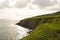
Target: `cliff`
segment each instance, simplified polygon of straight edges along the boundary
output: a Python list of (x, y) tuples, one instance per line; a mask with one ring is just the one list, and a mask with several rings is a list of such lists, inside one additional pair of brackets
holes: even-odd
[(60, 40), (60, 12), (57, 12), (55, 13), (43, 15), (39, 16), (41, 15), (30, 18), (24, 19), (22, 20), (18, 23), (16, 24), (22, 26), (26, 28), (33, 29), (33, 30), (30, 34), (30, 35), (20, 40)]

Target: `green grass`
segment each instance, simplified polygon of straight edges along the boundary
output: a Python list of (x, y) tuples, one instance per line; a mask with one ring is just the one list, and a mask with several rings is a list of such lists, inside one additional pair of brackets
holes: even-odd
[[(52, 14), (42, 15), (41, 16), (36, 16), (31, 18), (28, 18), (23, 20), (21, 20), (21, 24), (23, 24), (22, 26), (25, 24), (27, 26), (26, 24), (26, 21), (28, 24), (29, 27), (33, 27), (34, 26), (34, 28), (33, 31), (30, 33), (30, 35), (27, 36), (28, 36), (20, 40), (60, 40), (60, 12), (57, 12)], [(23, 23), (25, 23), (23, 24)], [(28, 22), (27, 21), (28, 21)], [(25, 27), (25, 26), (24, 27)]]

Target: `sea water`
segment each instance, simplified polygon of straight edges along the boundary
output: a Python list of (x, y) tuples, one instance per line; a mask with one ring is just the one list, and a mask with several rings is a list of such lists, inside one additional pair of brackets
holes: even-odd
[(30, 30), (17, 25), (15, 25), (17, 21), (18, 20), (14, 20), (4, 19), (0, 19), (0, 40), (18, 40), (30, 34), (26, 33), (30, 31)]

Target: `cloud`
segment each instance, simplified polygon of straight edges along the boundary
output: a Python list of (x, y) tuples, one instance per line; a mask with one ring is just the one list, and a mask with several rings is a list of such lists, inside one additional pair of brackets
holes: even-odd
[[(14, 7), (21, 8), (28, 6), (26, 5), (32, 0), (3, 0), (5, 1), (0, 1), (0, 8), (4, 8), (11, 7), (16, 6)], [(9, 4), (9, 2), (10, 2), (10, 3)]]
[[(25, 8), (25, 7), (27, 8), (28, 7), (36, 9), (35, 8), (38, 8), (39, 9), (39, 8), (43, 8), (43, 9), (48, 7), (54, 9), (54, 7), (55, 5), (60, 5), (60, 0), (52, 0), (52, 1), (51, 0), (33, 0), (33, 2), (31, 2), (31, 0), (2, 0), (2, 1), (0, 1), (0, 8), (10, 8), (10, 7), (13, 7), (14, 8), (15, 7), (15, 8)], [(32, 6), (31, 5), (29, 6), (28, 5), (31, 2), (32, 3)], [(60, 8), (60, 6), (57, 6), (57, 8), (55, 7), (56, 8), (55, 10), (59, 7)], [(9, 1), (10, 1), (10, 4), (9, 4)], [(57, 2), (57, 1), (59, 1)], [(58, 3), (59, 2), (59, 3)]]
[(4, 8), (8, 7), (8, 1), (6, 0), (7, 1), (0, 2), (0, 8)]
[(22, 8), (27, 6), (27, 4), (32, 0), (19, 0), (17, 1), (15, 6), (19, 8)]
[(49, 0), (34, 0), (33, 3), (34, 4), (35, 4), (41, 7), (45, 7), (52, 6), (56, 4), (57, 4), (57, 0), (51, 0), (53, 1)]

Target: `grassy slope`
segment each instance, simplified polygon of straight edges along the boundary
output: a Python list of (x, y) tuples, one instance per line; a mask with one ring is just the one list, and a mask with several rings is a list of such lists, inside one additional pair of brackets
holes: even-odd
[[(60, 40), (60, 12), (55, 12), (57, 13), (50, 14), (39, 16), (34, 17), (30, 18), (29, 18), (22, 20), (23, 23), (27, 21), (31, 22), (30, 23), (28, 26), (30, 27), (30, 25), (33, 26), (31, 25), (35, 26), (34, 30), (30, 33), (30, 35), (20, 40)], [(39, 22), (36, 22), (37, 21)], [(36, 23), (36, 24), (35, 25), (35, 23)]]

